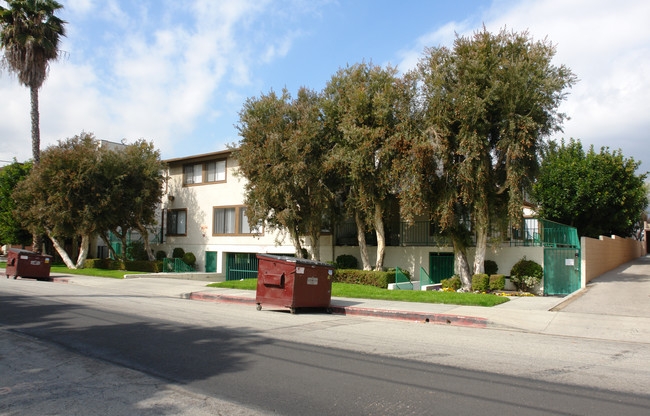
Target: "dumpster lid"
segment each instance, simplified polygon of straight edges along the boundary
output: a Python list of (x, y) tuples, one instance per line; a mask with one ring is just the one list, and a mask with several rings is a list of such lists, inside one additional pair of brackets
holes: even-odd
[(285, 255), (258, 254), (257, 255), (258, 258), (268, 258), (281, 261), (292, 263), (307, 265), (315, 266), (326, 267), (334, 269), (336, 267), (331, 264), (323, 262), (299, 258)]
[(35, 255), (47, 257), (53, 257), (51, 256), (46, 254), (42, 254), (36, 253), (35, 252), (23, 249), (11, 248), (9, 248), (8, 251), (14, 252), (19, 254), (30, 255)]

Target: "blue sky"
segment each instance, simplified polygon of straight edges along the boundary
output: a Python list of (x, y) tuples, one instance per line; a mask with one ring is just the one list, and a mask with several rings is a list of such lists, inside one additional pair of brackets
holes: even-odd
[[(381, 65), (394, 65), (403, 73), (414, 67), (426, 46), (451, 46), (456, 33), (467, 36), (484, 25), (494, 32), (504, 27), (518, 31), (528, 30), (535, 39), (547, 38), (557, 45), (556, 64), (567, 64), (580, 79), (560, 109), (570, 116), (560, 137), (576, 137), (587, 145), (608, 146), (643, 162), (642, 171), (650, 170), (650, 23), (650, 2), (635, 0), (606, 1), (602, 0), (385, 1), (301, 0), (277, 1), (149, 0), (63, 0), (62, 18), (67, 21), (67, 35), (61, 46), (65, 57), (54, 64), (40, 94), (42, 148), (86, 130), (101, 139), (130, 142), (142, 138), (153, 141), (166, 159), (221, 150), (239, 140), (235, 126), (244, 99), (287, 87), (292, 94), (302, 85), (319, 91), (339, 68), (365, 60)], [(0, 161), (31, 158), (29, 106), (29, 91), (4, 69), (0, 74)]]

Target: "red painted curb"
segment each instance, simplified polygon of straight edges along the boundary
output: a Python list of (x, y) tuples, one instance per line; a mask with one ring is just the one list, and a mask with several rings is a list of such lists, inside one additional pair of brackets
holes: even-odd
[[(375, 317), (411, 321), (415, 321), (456, 326), (461, 326), (479, 328), (487, 328), (488, 320), (484, 318), (455, 315), (437, 314), (407, 311), (399, 311), (380, 309), (363, 308), (332, 305), (330, 309), (332, 313), (337, 314), (353, 316), (362, 316)], [(253, 305), (257, 303), (254, 298), (243, 297), (227, 295), (220, 295), (197, 292), (189, 293), (189, 300), (211, 301), (215, 302), (239, 304), (248, 304)]]

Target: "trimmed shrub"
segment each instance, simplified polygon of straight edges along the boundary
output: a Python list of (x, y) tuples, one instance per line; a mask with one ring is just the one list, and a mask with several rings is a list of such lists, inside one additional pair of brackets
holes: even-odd
[(84, 268), (92, 268), (112, 270), (126, 270), (123, 262), (118, 260), (106, 259), (87, 259), (84, 263)]
[(447, 289), (459, 290), (462, 286), (460, 277), (456, 276), (452, 276), (451, 278), (441, 280), (441, 284), (442, 288)]
[(385, 289), (387, 288), (389, 283), (395, 283), (395, 272), (367, 271), (352, 269), (336, 269), (333, 276), (333, 282), (357, 284), (374, 286)]
[(503, 290), (505, 287), (505, 277), (504, 275), (494, 274), (489, 277), (489, 286), (490, 290), (494, 291), (495, 290)]
[(174, 247), (172, 254), (172, 258), (180, 258), (182, 259), (185, 253), (184, 249), (179, 247), (175, 248)]
[(144, 243), (140, 242), (131, 242), (127, 248), (127, 258), (133, 261), (148, 261), (149, 259), (145, 249), (144, 248)]
[(336, 257), (336, 261), (335, 263), (337, 268), (346, 269), (356, 269), (358, 266), (358, 260), (352, 255), (344, 254)]
[(186, 264), (190, 266), (194, 266), (196, 262), (196, 258), (194, 254), (190, 252), (185, 252), (182, 258), (182, 259)]
[(527, 260), (525, 257), (514, 265), (511, 271), (511, 281), (517, 289), (528, 292), (534, 289), (534, 287), (540, 283), (543, 276), (543, 269), (541, 265), (532, 260)]
[(127, 271), (137, 271), (153, 273), (158, 273), (162, 271), (163, 265), (162, 261), (149, 261), (139, 260), (137, 261), (127, 261), (125, 265)]
[(167, 257), (167, 256), (166, 252), (162, 250), (158, 250), (157, 252), (156, 250), (155, 256), (156, 260), (161, 261)]
[(484, 271), (488, 276), (495, 275), (498, 273), (498, 266), (496, 262), (492, 260), (485, 260), (484, 263)]
[(484, 292), (488, 291), (489, 287), (489, 278), (487, 274), (476, 274), (472, 276), (472, 289), (473, 291)]

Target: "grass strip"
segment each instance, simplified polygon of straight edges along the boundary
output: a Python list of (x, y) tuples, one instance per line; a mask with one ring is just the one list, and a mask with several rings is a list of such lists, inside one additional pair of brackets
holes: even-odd
[(57, 273), (79, 275), (84, 275), (91, 276), (112, 278), (119, 279), (123, 279), (125, 274), (145, 274), (147, 273), (134, 271), (116, 270), (112, 270), (92, 268), (76, 269), (70, 269), (65, 266), (59, 265), (51, 265), (51, 273)]
[[(435, 291), (391, 290), (383, 289), (373, 286), (343, 283), (332, 283), (332, 296), (337, 297), (344, 297), (366, 299), (391, 300), (396, 301), (449, 304), (469, 306), (478, 306), (491, 307), (509, 301), (508, 298), (498, 296), (490, 294), (466, 293)], [(248, 290), (255, 290), (257, 285), (257, 279), (246, 279), (244, 280), (229, 281), (209, 284), (208, 287), (221, 287)]]

